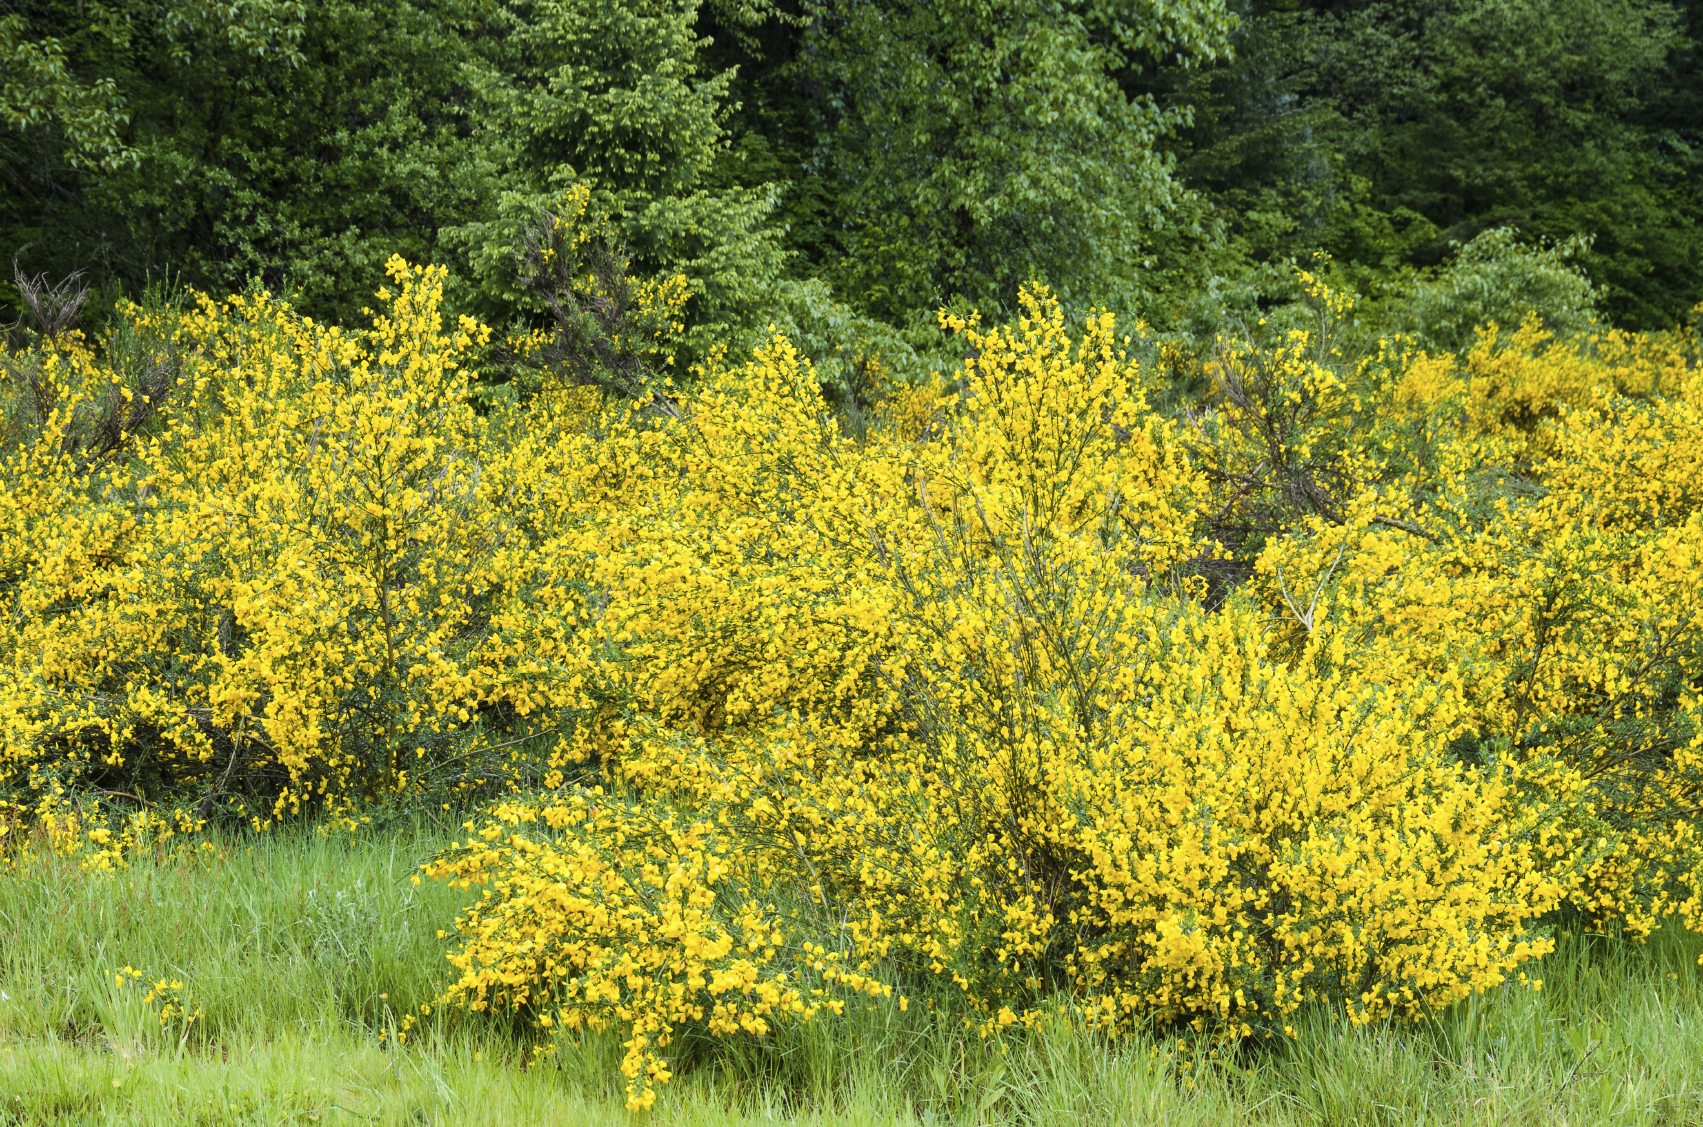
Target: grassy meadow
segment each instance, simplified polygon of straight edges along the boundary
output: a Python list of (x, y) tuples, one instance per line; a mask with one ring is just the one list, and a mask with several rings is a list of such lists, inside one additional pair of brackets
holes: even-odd
[[(412, 883), (415, 867), (448, 840), (449, 829), (415, 822), (360, 836), (299, 832), (214, 840), (209, 847), (139, 858), (125, 871), (88, 875), (74, 861), (43, 854), (0, 880), (0, 1123), (623, 1123), (645, 1118), (625, 1111), (616, 1036), (562, 1039), (555, 1053), (533, 1061), (538, 1035), (446, 1011), (405, 1046), (386, 1043), (400, 1016), (430, 1002), (449, 974), (437, 930), (463, 896), (435, 882)], [(1643, 946), (1575, 931), (1540, 966), (1542, 990), (1510, 984), (1417, 1025), (1358, 1028), (1314, 1014), (1291, 1041), (1219, 1061), (1189, 1061), (1145, 1038), (1109, 1042), (1076, 1032), (1029, 1032), (987, 1042), (917, 1008), (865, 1006), (841, 1021), (782, 1028), (769, 1039), (694, 1045), (650, 1115), (652, 1123), (1517, 1124), (1684, 1124), (1703, 1118), (1703, 992), (1696, 937), (1665, 932)], [(181, 998), (198, 1020), (162, 1024), (143, 991), (159, 977), (182, 982)], [(143, 983), (116, 985), (125, 965), (143, 971)]]

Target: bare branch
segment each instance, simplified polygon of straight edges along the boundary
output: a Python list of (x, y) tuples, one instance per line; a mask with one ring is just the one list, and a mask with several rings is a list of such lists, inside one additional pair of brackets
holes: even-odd
[(83, 271), (76, 271), (55, 283), (49, 282), (46, 273), (30, 276), (25, 273), (19, 259), (15, 256), (13, 264), (13, 280), (38, 332), (48, 338), (56, 337), (73, 325), (88, 299), (89, 287), (83, 283)]

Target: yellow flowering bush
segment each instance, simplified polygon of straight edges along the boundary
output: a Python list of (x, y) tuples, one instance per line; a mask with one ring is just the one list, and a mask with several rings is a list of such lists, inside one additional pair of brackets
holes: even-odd
[[(956, 396), (937, 398), (930, 426), (879, 429), (855, 444), (839, 432), (804, 363), (783, 340), (682, 395), (675, 416), (646, 403), (606, 405), (553, 433), (553, 474), (581, 505), (560, 547), (600, 602), (578, 639), (604, 656), (564, 674), (594, 721), (556, 752), (561, 797), (501, 810), (433, 873), (481, 885), (483, 897), (462, 919), (451, 1002), (527, 1009), (554, 1030), (608, 1021), (627, 1031), (634, 1102), (646, 1102), (658, 1027), (712, 1021), (716, 967), (682, 937), (743, 935), (761, 926), (832, 949), (853, 972), (900, 985), (937, 981), (983, 1032), (1040, 1021), (1061, 995), (1079, 1018), (1113, 1031), (1180, 1026), (1219, 1036), (1281, 1031), (1304, 1004), (1336, 1005), (1354, 1020), (1419, 1014), (1496, 983), (1550, 945), (1537, 923), (1561, 901), (1564, 831), (1525, 800), (1516, 762), (1467, 763), (1451, 751), (1470, 717), (1464, 688), (1409, 663), (1356, 661), (1353, 633), (1324, 624), (1293, 645), (1261, 606), (1239, 596), (1211, 610), (1198, 566), (1222, 553), (1201, 525), (1214, 482), (1190, 462), (1190, 437), (1157, 413), (1109, 318), (1093, 316), (1074, 339), (1056, 302), (1033, 291), (1016, 326), (991, 329), (948, 317), (970, 352)], [(622, 802), (571, 786), (572, 763), (598, 762)], [(684, 924), (675, 898), (687, 889), (725, 914)], [(624, 969), (622, 998), (586, 992), (609, 965)], [(654, 886), (679, 878), (679, 891), (632, 900), (633, 869)], [(753, 973), (804, 973), (796, 957), (757, 960)]]
[[(49, 342), (37, 362), (54, 404), (27, 438), (8, 449), (0, 509), (5, 513), (6, 689), (0, 696), (0, 777), (12, 792), (48, 799), (62, 783), (147, 803), (192, 795), (204, 809), (244, 809), (260, 819), (396, 790), (447, 752), (481, 698), (471, 650), (492, 594), (507, 516), (479, 462), (486, 424), (471, 408), (465, 356), (487, 334), (471, 321), (447, 328), (439, 311), (444, 272), (396, 262), (369, 329), (350, 331), (319, 325), (263, 294), (198, 303), (149, 329), (169, 347), (169, 372), (150, 390), (132, 386), (133, 371), (104, 369), (81, 342)], [(162, 399), (145, 430), (120, 434), (103, 462), (83, 459), (78, 418), (112, 397)]]
[(626, 1034), (623, 1064), (630, 1108), (647, 1110), (655, 1101), (655, 1086), (671, 1078), (665, 1052), (683, 1029), (715, 1036), (766, 1034), (776, 1023), (808, 1020), (823, 1011), (840, 1012), (844, 990), (890, 996), (892, 988), (845, 969), (837, 955), (785, 931), (774, 904), (765, 900), (762, 868), (749, 866), (745, 844), (711, 821), (691, 820), (674, 810), (648, 810), (593, 791), (540, 803), (498, 805), (489, 826), (426, 867), (429, 873), (465, 887), (481, 885), (483, 894), (458, 922), (464, 945), (449, 960), (461, 974), (441, 1001), (479, 1011), (497, 1008), (528, 1012), (541, 1028), (555, 1032), (619, 1028)]
[(1393, 419), (1430, 432), (1430, 456), (1355, 496), (1338, 524), (1314, 517), (1258, 559), (1258, 589), (1296, 635), (1311, 631), (1311, 615), (1296, 610), (1296, 594), (1355, 635), (1355, 662), (1409, 664), (1418, 676), (1459, 686), (1465, 709), (1455, 754), (1474, 764), (1502, 759), (1520, 764), (1525, 785), (1566, 831), (1550, 860), (1575, 906), (1644, 934), (1672, 916), (1699, 921), (1695, 827), (1703, 730), (1697, 671), (1703, 668), (1703, 586), (1703, 496), (1698, 477), (1703, 440), (1695, 340), (1612, 335), (1561, 345), (1529, 325), (1508, 350), (1488, 331), (1466, 357), (1419, 357), (1396, 387), (1385, 409)]
[(1565, 907), (1643, 934), (1672, 918), (1703, 931), (1697, 804), (1703, 781), (1703, 383), (1695, 334), (1550, 339), (1539, 326), (1484, 331), (1464, 355), (1427, 355), (1402, 340), (1352, 347), (1349, 299), (1305, 277), (1319, 321), (1267, 341), (1222, 341), (1207, 367), (1208, 397), (1183, 409), (1103, 313), (1072, 323), (1046, 290), (1026, 289), (1011, 325), (941, 314), (966, 361), (920, 385), (887, 388), (850, 432), (797, 347), (778, 333), (749, 358), (676, 380), (665, 339), (683, 290), (626, 279), (616, 258), (589, 272), (572, 197), (531, 252), (563, 296), (550, 330), (516, 338), (549, 369), (524, 395), (478, 396), (472, 370), (489, 334), (442, 312), (443, 271), (396, 262), (364, 329), (320, 325), (261, 293), (128, 316), (122, 342), (61, 334), (9, 352), (0, 498), (0, 851), (40, 836), (116, 865), (131, 843), (235, 815), (259, 825), (313, 810), (354, 818), (375, 799), (498, 798), (426, 872), (476, 892), (457, 922), (444, 1005), (516, 1013), (551, 1033), (618, 1030), (631, 1105), (649, 1107), (682, 1037), (751, 1035), (837, 1013), (851, 995), (921, 997), (988, 1035), (1063, 1015), (1113, 1033), (1157, 1027), (1217, 1039), (1282, 1034), (1302, 1007), (1325, 1006), (1356, 1022), (1423, 1014), (1523, 973)]
[[(175, 1031), (185, 1038), (192, 1027), (203, 1015), (200, 1008), (189, 1009), (184, 998), (185, 984), (181, 979), (158, 978), (150, 981), (141, 1003), (149, 1007), (158, 1007), (154, 1011), (161, 1029)], [(115, 984), (121, 990), (131, 987), (140, 987), (145, 980), (143, 972), (127, 964), (115, 973)]]

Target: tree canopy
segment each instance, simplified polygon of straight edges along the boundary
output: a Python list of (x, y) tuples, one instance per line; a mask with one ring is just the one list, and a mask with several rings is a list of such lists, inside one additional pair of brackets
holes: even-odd
[(901, 325), (911, 311), (959, 302), (1004, 309), (1027, 280), (1046, 281), (1069, 302), (1173, 316), (1201, 293), (1261, 286), (1262, 270), (1324, 251), (1364, 290), (1408, 293), (1484, 232), (1507, 229), (1520, 244), (1568, 252), (1608, 318), (1634, 327), (1672, 323), (1703, 296), (1703, 4), (1667, 0), (951, 0), (922, 5), (883, 0), (408, 0), (239, 0), (18, 0), (0, 16), (0, 238), (25, 276), (83, 274), (108, 295), (167, 279), (224, 291), (257, 279), (318, 312), (348, 304), (393, 251), (452, 264), (481, 315), (523, 318), (530, 307), (519, 272), (528, 224), (572, 185), (589, 187), (639, 269), (688, 279), (692, 324), (754, 332), (772, 321)]

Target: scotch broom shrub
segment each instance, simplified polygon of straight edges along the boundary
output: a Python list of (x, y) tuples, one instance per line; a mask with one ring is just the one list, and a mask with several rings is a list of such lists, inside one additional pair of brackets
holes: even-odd
[[(0, 764), (8, 789), (25, 801), (51, 801), (62, 787), (143, 802), (181, 800), (267, 819), (306, 808), (335, 808), (396, 789), (455, 745), (480, 697), (470, 655), (499, 579), (493, 571), (507, 520), (480, 463), (486, 425), (472, 410), (464, 359), (486, 331), (468, 321), (446, 329), (439, 309), (443, 272), (395, 262), (369, 329), (348, 331), (317, 324), (262, 293), (197, 305), (151, 328), (177, 351), (168, 382), (135, 383), (135, 368), (106, 369), (79, 339), (50, 342), (37, 354), (12, 361), (45, 388), (52, 407), (5, 453), (7, 688), (0, 710)], [(132, 432), (107, 400), (158, 405), (148, 427)], [(82, 423), (91, 412), (118, 421), (112, 439)]]
[[(1484, 330), (1460, 356), (1388, 340), (1361, 356), (1336, 331), (1351, 303), (1309, 278), (1319, 325), (1216, 349), (1210, 398), (1178, 418), (1107, 314), (1072, 325), (1046, 290), (1024, 290), (1012, 324), (941, 314), (964, 364), (916, 385), (874, 384), (851, 429), (796, 346), (777, 333), (750, 357), (672, 380), (666, 339), (680, 293), (552, 260), (584, 251), (571, 219), (541, 235), (535, 259), (566, 295), (543, 358), (562, 377), (476, 411), (471, 372), (488, 334), (442, 313), (443, 271), (397, 262), (363, 329), (320, 325), (263, 293), (127, 315), (125, 350), (64, 332), (9, 350), (0, 522), (0, 826), (12, 843), (32, 829), (110, 864), (136, 843), (237, 814), (259, 826), (313, 811), (356, 818), (375, 801), (499, 798), (427, 872), (477, 891), (457, 922), (444, 1005), (511, 1012), (550, 1031), (619, 1030), (630, 1103), (648, 1107), (682, 1037), (763, 1036), (780, 1022), (828, 1019), (854, 997), (938, 1006), (987, 1035), (1055, 1019), (1219, 1040), (1283, 1035), (1304, 1006), (1362, 1021), (1421, 1015), (1526, 972), (1562, 905), (1642, 935), (1668, 919), (1703, 930), (1697, 803), (1703, 788), (1702, 384), (1694, 335), (1550, 337), (1540, 325)], [(632, 363), (600, 380), (598, 348)]]
[[(608, 658), (596, 674), (608, 709), (560, 763), (596, 759), (628, 806), (571, 786), (533, 814), (503, 810), (432, 871), (485, 890), (463, 920), (452, 1001), (545, 1014), (550, 1029), (610, 1021), (628, 1031), (630, 1098), (648, 1105), (664, 1036), (763, 995), (724, 996), (671, 898), (597, 900), (626, 914), (619, 936), (582, 905), (578, 884), (537, 874), (585, 871), (584, 802), (614, 813), (621, 827), (603, 836), (610, 866), (669, 811), (698, 811), (702, 832), (636, 872), (654, 883), (673, 873), (726, 913), (773, 888), (771, 951), (751, 955), (751, 975), (820, 973), (825, 950), (857, 974), (955, 1001), (985, 1033), (1045, 1020), (1060, 996), (1077, 1018), (1112, 1031), (1183, 1027), (1211, 1037), (1282, 1032), (1300, 1006), (1323, 1003), (1359, 1022), (1388, 1014), (1416, 1016), (1500, 981), (1549, 947), (1538, 921), (1561, 900), (1567, 843), (1525, 798), (1515, 762), (1466, 763), (1451, 751), (1469, 716), (1462, 686), (1425, 680), (1413, 664), (1353, 661), (1350, 631), (1324, 628), (1291, 646), (1268, 611), (1241, 597), (1208, 612), (1195, 562), (1222, 549), (1204, 540), (1200, 517), (1213, 483), (1191, 463), (1183, 433), (1155, 414), (1109, 318), (1093, 317), (1074, 339), (1054, 301), (1035, 291), (1010, 329), (947, 318), (973, 356), (923, 428), (876, 429), (860, 444), (841, 435), (806, 366), (783, 341), (682, 396), (677, 420), (638, 404), (605, 406), (564, 461), (595, 460), (576, 496), (617, 501), (599, 520), (594, 586), (605, 600), (588, 629)], [(619, 1002), (595, 985), (611, 966), (634, 969)], [(671, 1002), (635, 1005), (651, 978), (662, 972)], [(780, 903), (814, 905), (781, 919)]]
[(1507, 341), (1492, 327), (1463, 358), (1418, 356), (1379, 408), (1397, 430), (1427, 435), (1428, 456), (1376, 477), (1336, 524), (1315, 516), (1266, 549), (1255, 585), (1292, 635), (1310, 634), (1315, 617), (1352, 632), (1355, 662), (1409, 664), (1421, 679), (1460, 685), (1464, 706), (1457, 754), (1473, 763), (1504, 759), (1518, 764), (1531, 801), (1552, 810), (1566, 847), (1550, 857), (1577, 908), (1643, 935), (1673, 916), (1697, 921), (1695, 826), (1703, 732), (1697, 671), (1703, 668), (1703, 612), (1696, 571), (1703, 556), (1703, 497), (1697, 477), (1703, 432), (1695, 340), (1682, 336), (1631, 338), (1615, 332), (1561, 343), (1530, 322)]

